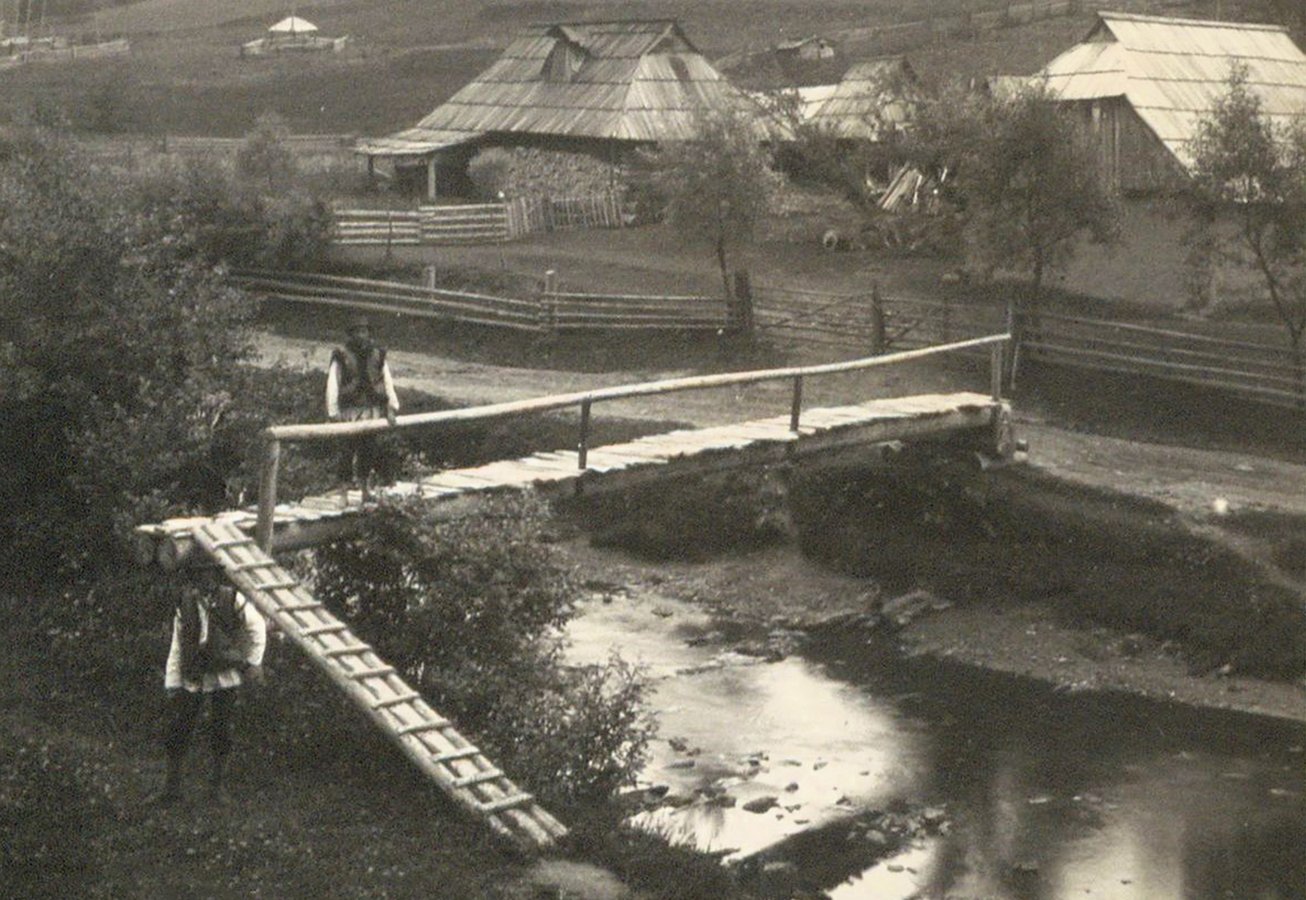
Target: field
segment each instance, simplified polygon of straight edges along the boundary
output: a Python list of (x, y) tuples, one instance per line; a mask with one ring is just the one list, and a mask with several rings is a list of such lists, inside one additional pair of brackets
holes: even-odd
[[(852, 59), (905, 51), (925, 81), (937, 84), (956, 77), (1030, 73), (1082, 36), (1093, 20), (1093, 4), (1080, 3), (1073, 15), (983, 32), (966, 40), (938, 39), (901, 48), (866, 34), (866, 29), (1006, 8), (999, 0), (933, 0), (853, 2), (846, 0), (753, 0), (745, 17), (734, 0), (522, 0), (471, 4), (462, 0), (325, 0), (296, 8), (299, 14), (314, 21), (325, 35), (351, 37), (350, 49), (340, 54), (305, 54), (287, 58), (239, 59), (238, 45), (255, 37), (287, 8), (270, 0), (210, 3), (199, 0), (145, 0), (101, 10), (97, 18), (66, 21), (57, 29), (75, 35), (124, 35), (132, 39), (132, 57), (110, 63), (39, 64), (0, 73), (0, 121), (34, 109), (64, 109), (77, 127), (99, 131), (239, 136), (263, 112), (276, 111), (288, 119), (294, 132), (379, 134), (408, 125), (437, 105), (492, 60), (517, 27), (526, 22), (629, 17), (676, 17), (709, 59), (815, 32), (845, 41)], [(1200, 15), (1212, 13), (1214, 0), (1116, 0), (1113, 9)]]

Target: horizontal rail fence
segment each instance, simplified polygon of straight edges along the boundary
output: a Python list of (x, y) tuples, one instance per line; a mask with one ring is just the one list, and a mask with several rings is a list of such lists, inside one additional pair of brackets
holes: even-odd
[(724, 305), (719, 299), (697, 296), (602, 294), (546, 290), (541, 296), (546, 306), (544, 327), (548, 330), (561, 332), (585, 330), (672, 330), (680, 332), (718, 332), (733, 327)]
[(377, 280), (312, 274), (245, 270), (233, 273), (231, 280), (239, 286), (269, 298), (291, 303), (344, 308), (349, 310), (414, 316), (453, 322), (486, 325), (524, 331), (539, 331), (541, 317), (539, 300), (526, 300)]
[(1002, 312), (984, 306), (936, 301), (922, 301), (883, 296), (874, 288), (865, 292), (833, 293), (770, 286), (755, 288), (756, 317), (761, 331), (808, 343), (858, 351), (879, 352), (936, 345), (995, 331), (1005, 327)]
[(420, 206), (417, 210), (385, 210), (335, 209), (335, 242), (341, 244), (373, 244), (382, 245), (424, 243), (437, 245), (502, 242), (537, 233), (588, 228), (618, 228), (624, 225), (622, 202), (615, 192), (575, 197), (525, 196), (499, 203)]
[(1062, 364), (1110, 372), (1141, 375), (1232, 392), (1270, 404), (1306, 409), (1306, 396), (1290, 348), (1140, 325), (1044, 313), (1024, 326), (1017, 359)]
[(426, 244), (443, 245), (504, 242), (514, 237), (511, 225), (510, 206), (506, 204), (470, 204), (451, 206), (427, 206), (419, 207), (421, 241)]
[(395, 210), (338, 210), (334, 210), (334, 242), (343, 245), (417, 245), (423, 242), (422, 212), (417, 211)]
[(264, 430), (256, 541), (267, 552), (271, 551), (277, 499), (277, 483), (283, 443), (341, 440), (393, 429), (487, 421), (572, 408), (579, 410), (578, 467), (582, 472), (588, 469), (587, 461), (593, 404), (603, 401), (665, 395), (692, 390), (730, 387), (774, 381), (790, 381), (789, 426), (792, 432), (800, 431), (804, 380), (822, 375), (839, 374), (912, 361), (936, 355), (984, 349), (990, 354), (990, 384), (993, 401), (1001, 401), (1001, 375), (1010, 334), (994, 334), (966, 341), (881, 356), (867, 357), (820, 365), (724, 373), (668, 379), (482, 406), (400, 416), (392, 424), (384, 419), (337, 423), (277, 425)]
[(634, 330), (694, 332), (716, 332), (730, 327), (724, 305), (715, 297), (597, 294), (558, 291), (549, 286), (528, 297), (505, 297), (379, 280), (293, 272), (242, 270), (231, 274), (232, 283), (271, 299), (286, 302), (348, 309), (354, 311), (416, 316), (452, 322), (492, 326), (544, 334), (585, 331)]

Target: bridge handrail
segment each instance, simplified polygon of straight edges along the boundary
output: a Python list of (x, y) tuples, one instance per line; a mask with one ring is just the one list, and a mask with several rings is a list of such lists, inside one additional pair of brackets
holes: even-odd
[(584, 468), (591, 406), (595, 402), (787, 379), (794, 379), (794, 392), (791, 410), (791, 430), (797, 430), (801, 408), (802, 384), (804, 377), (848, 372), (912, 361), (921, 358), (983, 347), (992, 347), (991, 386), (994, 400), (1001, 400), (1002, 354), (1011, 337), (1008, 332), (923, 348), (833, 363), (665, 379), (473, 407), (397, 416), (393, 425), (383, 418), (349, 422), (273, 425), (263, 431), (265, 450), (260, 485), (256, 539), (266, 551), (271, 544), (281, 443), (304, 442), (354, 437), (403, 428), (458, 422), (479, 421), (532, 412), (542, 412), (579, 405), (581, 409), (580, 468)]

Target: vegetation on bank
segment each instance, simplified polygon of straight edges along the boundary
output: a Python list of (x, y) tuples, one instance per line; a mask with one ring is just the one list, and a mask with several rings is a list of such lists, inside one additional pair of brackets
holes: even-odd
[(1295, 592), (1273, 581), (1229, 549), (1188, 529), (1174, 512), (1155, 503), (1064, 483), (1023, 469), (982, 475), (965, 462), (924, 453), (906, 453), (885, 468), (818, 474), (801, 479), (791, 494), (794, 521), (803, 552), (841, 571), (872, 579), (888, 597), (922, 588), (953, 603), (1003, 604), (1029, 602), (1047, 605), (1072, 622), (1091, 623), (1172, 642), (1199, 673), (1227, 666), (1230, 671), (1271, 678), (1296, 678), (1306, 672), (1306, 612)]
[[(157, 786), (161, 673), (175, 598), (187, 575), (148, 571), (132, 564), (132, 529), (140, 522), (227, 509), (253, 494), (258, 434), (271, 421), (320, 419), (321, 377), (246, 366), (254, 305), (222, 278), (226, 266), (302, 263), (323, 249), (319, 204), (310, 199), (287, 214), (258, 190), (271, 156), (257, 153), (244, 178), (193, 166), (106, 187), (59, 135), (25, 131), (0, 142), (0, 312), (7, 324), (0, 345), (0, 432), (8, 465), (0, 485), (0, 607), (13, 648), (0, 715), (0, 878), (33, 894), (164, 895), (182, 890), (288, 893), (369, 881), (356, 867), (371, 856), (387, 858), (386, 874), (418, 891), (451, 885), (464, 896), (493, 896), (507, 863), (475, 826), (468, 826), (294, 655), (274, 644), (268, 690), (244, 698), (243, 769), (233, 786), (246, 798), (240, 809), (159, 811), (145, 801)], [(500, 759), (522, 786), (571, 810), (602, 818), (612, 791), (632, 781), (649, 734), (640, 674), (619, 660), (581, 670), (563, 666), (556, 633), (570, 613), (570, 582), (550, 559), (542, 510), (505, 502), (481, 517), (439, 524), (404, 506), (384, 509), (357, 543), (326, 549), (301, 564), (333, 604)], [(537, 449), (560, 425), (548, 418), (516, 437), (489, 425), (386, 442), (391, 475), (421, 462), (473, 463), (517, 445)], [(292, 452), (283, 471), (288, 495), (328, 487), (335, 464), (332, 448)], [(613, 851), (625, 839), (610, 827), (593, 845)], [(375, 839), (360, 845), (350, 823), (368, 821)], [(433, 829), (452, 842), (442, 853), (428, 853)], [(407, 861), (372, 846), (389, 840), (406, 849)], [(323, 834), (304, 827), (309, 815), (332, 821)]]

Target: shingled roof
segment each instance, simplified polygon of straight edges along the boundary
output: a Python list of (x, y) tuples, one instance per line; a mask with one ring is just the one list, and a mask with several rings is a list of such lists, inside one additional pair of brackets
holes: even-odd
[(1211, 114), (1219, 98), (1227, 92), (1231, 68), (1238, 63), (1247, 69), (1247, 87), (1260, 98), (1264, 112), (1279, 126), (1306, 117), (1306, 57), (1281, 26), (1208, 21), (1102, 12), (1084, 41), (1054, 59), (1040, 73), (1053, 95), (1066, 102), (1123, 97), (1178, 160), (1191, 165), (1190, 144), (1196, 136), (1200, 122)]
[(420, 154), (494, 133), (654, 142), (692, 138), (696, 118), (705, 111), (750, 109), (751, 102), (717, 73), (672, 20), (625, 20), (621, 21), (542, 24), (522, 28), (497, 61), (413, 127), (384, 138), (362, 141), (359, 151), (376, 155)]
[(859, 63), (849, 68), (832, 92), (804, 113), (807, 122), (833, 136), (852, 139), (883, 140), (889, 132), (898, 131), (909, 125), (925, 98), (914, 71), (904, 57), (894, 56), (874, 59)]

